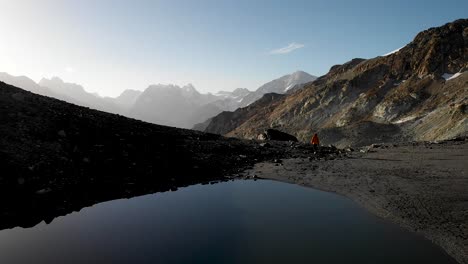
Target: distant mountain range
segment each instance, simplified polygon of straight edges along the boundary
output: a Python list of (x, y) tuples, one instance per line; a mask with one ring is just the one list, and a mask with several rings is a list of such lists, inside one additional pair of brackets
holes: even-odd
[(42, 79), (38, 84), (28, 77), (22, 76), (13, 76), (3, 72), (0, 72), (0, 80), (6, 83), (34, 93), (62, 100), (71, 103), (111, 113), (124, 114), (125, 110), (124, 104), (121, 104), (119, 100), (112, 98), (104, 98), (92, 93), (86, 92), (82, 86), (72, 83), (67, 83), (59, 78), (55, 77), (51, 79)]
[(0, 81), (2, 81), (6, 83), (23, 89), (37, 94), (44, 95), (48, 95), (50, 96), (54, 93), (48, 89), (39, 85), (31, 79), (25, 76), (16, 76), (8, 75), (10, 74), (4, 72), (0, 72)]
[(267, 83), (256, 90), (252, 92), (244, 88), (238, 88), (231, 92), (221, 91), (215, 94), (208, 93), (204, 94), (198, 92), (192, 84), (181, 87), (174, 85), (151, 85), (142, 92), (135, 90), (126, 90), (116, 98), (104, 97), (86, 91), (81, 85), (65, 82), (59, 78), (43, 79), (37, 83), (24, 76), (13, 76), (6, 73), (0, 73), (0, 81), (16, 86), (35, 93), (63, 100), (72, 103), (111, 113), (115, 113), (153, 123), (183, 128), (193, 128), (196, 124), (204, 122), (208, 119), (224, 111), (232, 111), (240, 107), (244, 107), (252, 103), (266, 93), (272, 92), (285, 93), (290, 90), (297, 89), (305, 83), (317, 78), (302, 71), (298, 71)]
[(240, 108), (233, 112), (223, 112), (206, 123), (204, 131), (242, 138), (255, 138), (266, 129), (275, 128), (294, 135), (304, 141), (308, 141), (314, 133), (318, 132), (321, 142), (338, 146), (355, 145), (364, 145), (379, 142), (394, 142), (404, 140), (440, 140), (468, 134), (468, 19), (461, 19), (440, 27), (428, 29), (418, 34), (411, 43), (400, 49), (388, 54), (371, 59), (354, 59), (342, 65), (334, 65), (327, 74), (297, 90), (286, 95), (266, 94), (259, 100), (245, 108)]

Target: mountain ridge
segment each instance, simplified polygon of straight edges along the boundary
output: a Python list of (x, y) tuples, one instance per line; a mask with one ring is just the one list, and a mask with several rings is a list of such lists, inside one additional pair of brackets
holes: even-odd
[[(409, 44), (392, 54), (371, 59), (354, 59), (341, 65), (332, 66), (327, 74), (308, 84), (302, 89), (294, 92), (270, 104), (251, 108), (262, 113), (258, 115), (241, 109), (236, 110), (237, 120), (227, 118), (231, 114), (223, 113), (213, 118), (205, 131), (215, 133), (222, 131), (224, 135), (245, 138), (253, 138), (268, 128), (276, 128), (294, 135), (303, 141), (308, 141), (313, 133), (319, 132), (325, 144), (335, 144), (341, 146), (389, 141), (414, 140), (439, 140), (466, 134), (468, 127), (466, 112), (468, 93), (467, 75), (468, 57), (468, 19), (461, 19), (445, 25), (420, 32)], [(447, 80), (441, 77), (448, 73), (452, 74), (459, 73), (454, 79)], [(229, 123), (225, 129), (220, 129), (223, 123)]]

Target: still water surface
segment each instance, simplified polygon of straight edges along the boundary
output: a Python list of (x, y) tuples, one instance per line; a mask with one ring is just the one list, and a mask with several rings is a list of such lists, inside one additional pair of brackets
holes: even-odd
[(0, 263), (294, 263), (455, 263), (441, 250), (423, 238), (373, 216), (351, 201), (341, 196), (295, 185), (264, 180), (256, 181), (239, 181), (209, 185), (197, 185), (169, 192), (101, 203), (55, 220), (49, 225), (43, 223), (28, 229), (18, 228), (0, 231)]

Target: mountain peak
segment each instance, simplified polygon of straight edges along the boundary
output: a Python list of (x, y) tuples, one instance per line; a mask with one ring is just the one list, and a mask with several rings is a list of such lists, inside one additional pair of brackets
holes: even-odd
[(298, 70), (294, 72), (290, 75), (294, 75), (292, 76), (297, 75), (307, 75), (312, 76), (310, 74), (306, 72), (301, 70)]
[(242, 101), (240, 106), (243, 107), (247, 106), (259, 99), (265, 94), (269, 93), (273, 93), (282, 94), (291, 92), (293, 90), (297, 90), (293, 87), (300, 88), (299, 86), (309, 82), (313, 81), (318, 78), (303, 71), (298, 70), (298, 71), (288, 74), (264, 84), (255, 91), (247, 95)]
[(236, 88), (232, 93), (232, 94), (237, 95), (246, 94), (250, 92), (247, 88)]
[(200, 93), (194, 88), (196, 87), (192, 86), (194, 85), (190, 83), (186, 85), (181, 88), (184, 92), (192, 94), (196, 93)]

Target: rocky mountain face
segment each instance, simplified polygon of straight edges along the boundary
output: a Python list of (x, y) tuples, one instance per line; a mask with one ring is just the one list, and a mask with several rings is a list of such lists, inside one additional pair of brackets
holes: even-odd
[(395, 53), (370, 59), (354, 59), (342, 65), (334, 65), (327, 74), (308, 84), (304, 88), (283, 96), (266, 95), (264, 99), (268, 104), (261, 100), (254, 103), (246, 109), (242, 108), (232, 112), (224, 112), (213, 118), (204, 131), (245, 138), (253, 138), (268, 128), (275, 128), (294, 135), (303, 141), (308, 141), (314, 133), (318, 132), (322, 143), (341, 146), (352, 145), (363, 145), (377, 142), (407, 140), (439, 140), (467, 134), (468, 128), (467, 112), (468, 92), (468, 19), (461, 19), (440, 27), (428, 29), (418, 34), (413, 41)]

